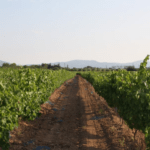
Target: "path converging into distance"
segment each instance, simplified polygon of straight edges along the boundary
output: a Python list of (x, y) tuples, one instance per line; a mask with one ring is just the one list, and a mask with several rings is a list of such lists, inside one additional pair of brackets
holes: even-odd
[(27, 121), (20, 119), (18, 128), (17, 128), (10, 132), (10, 150), (61, 150), (133, 150), (145, 150), (144, 134), (139, 131), (137, 133), (134, 142), (134, 130), (129, 129), (125, 122), (121, 119), (117, 113), (114, 108), (109, 107), (105, 99), (98, 95), (95, 91), (92, 85), (84, 79), (79, 75), (76, 75), (73, 79), (70, 79), (62, 84), (59, 88), (55, 90), (53, 94), (49, 98), (48, 102), (41, 105), (41, 111), (42, 115), (38, 118), (32, 121)]

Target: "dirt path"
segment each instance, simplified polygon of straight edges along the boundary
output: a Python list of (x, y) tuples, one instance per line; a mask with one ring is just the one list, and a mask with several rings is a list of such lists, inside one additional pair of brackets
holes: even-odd
[[(49, 99), (50, 102), (54, 103), (54, 105), (48, 104), (41, 104), (41, 110), (42, 116), (41, 116), (33, 121), (19, 121), (19, 127), (13, 131), (10, 132), (11, 137), (9, 141), (11, 146), (10, 150), (42, 150), (42, 148), (40, 149), (40, 146), (47, 146), (47, 149), (54, 150), (126, 150), (139, 150), (143, 146), (142, 150), (145, 150), (145, 147), (144, 136), (139, 130), (136, 136), (135, 142), (133, 142), (132, 137), (134, 136), (134, 132), (122, 121), (113, 108), (110, 108), (105, 100), (95, 92), (93, 87), (89, 83), (80, 76), (78, 75), (74, 78), (69, 80), (63, 84), (60, 88), (56, 89)], [(95, 120), (91, 118), (96, 116), (101, 117), (101, 118)], [(26, 146), (23, 144), (29, 142)], [(124, 139), (124, 143), (120, 142)], [(101, 109), (104, 112), (100, 112)]]

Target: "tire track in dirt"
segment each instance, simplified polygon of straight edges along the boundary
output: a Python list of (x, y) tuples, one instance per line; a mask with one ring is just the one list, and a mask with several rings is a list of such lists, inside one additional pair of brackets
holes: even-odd
[[(98, 105), (97, 100), (96, 102), (97, 96), (96, 94), (95, 96), (95, 91), (91, 84), (87, 83), (88, 82), (81, 80), (83, 81), (81, 81), (86, 89), (87, 89), (84, 95), (85, 95), (85, 102), (86, 100), (89, 104), (90, 111), (91, 109), (93, 113), (93, 115), (91, 116), (96, 117), (94, 116), (101, 117), (100, 119), (90, 120), (88, 121), (92, 123), (89, 123), (93, 129), (92, 130), (95, 130), (95, 134), (97, 135), (97, 141), (92, 145), (99, 145), (99, 148), (102, 150), (104, 150), (109, 149), (107, 150), (117, 149), (116, 147), (117, 145), (112, 142), (112, 138), (109, 137), (109, 135), (106, 130), (107, 130), (106, 125), (107, 127), (111, 119), (111, 116), (109, 117), (108, 113), (105, 112), (107, 109), (107, 107), (104, 107), (104, 104), (102, 109), (103, 111), (104, 109), (105, 114), (101, 114), (101, 112), (99, 112), (99, 105), (102, 105), (102, 102)], [(87, 143), (87, 146), (85, 147), (89, 147), (89, 142), (91, 139), (91, 137), (89, 136), (86, 143)], [(101, 125), (103, 124), (101, 122), (105, 123), (105, 125)], [(100, 102), (101, 100), (100, 98), (98, 102)], [(90, 131), (91, 129), (89, 129), (89, 133)], [(87, 100), (88, 98), (88, 102)], [(92, 133), (91, 134), (92, 136)]]
[[(44, 136), (44, 139), (42, 139), (42, 143), (45, 142), (45, 144), (49, 142), (53, 143), (55, 145), (53, 148), (54, 150), (57, 149), (57, 150), (62, 149), (69, 149), (67, 148), (73, 149), (77, 149), (77, 147), (76, 145), (78, 140), (75, 129), (77, 128), (76, 120), (77, 104), (77, 97), (75, 97), (72, 93), (72, 92), (76, 93), (77, 89), (74, 89), (74, 87), (66, 87), (67, 91), (64, 92), (60, 98), (58, 103), (54, 106), (59, 110), (55, 112), (55, 116), (60, 119), (62, 119), (62, 122), (60, 123), (56, 123), (51, 128), (51, 132), (50, 132)], [(62, 106), (64, 107), (65, 105), (65, 110), (63, 111), (58, 111), (63, 108), (62, 107)], [(65, 96), (69, 96), (65, 99), (63, 99), (63, 97), (67, 97)], [(73, 135), (75, 136), (72, 136)]]
[[(53, 105), (46, 103), (42, 104), (40, 112), (43, 114), (40, 117), (32, 121), (25, 121), (20, 118), (19, 125), (18, 129), (15, 129), (9, 133), (11, 133), (11, 137), (9, 141), (11, 146), (10, 145), (10, 150), (43, 150), (38, 146), (47, 146), (47, 149), (54, 150), (123, 150), (127, 149), (128, 150), (132, 149), (135, 150), (143, 144), (143, 148), (140, 150), (145, 150), (145, 145), (141, 142), (144, 138), (142, 133), (138, 132), (136, 141), (134, 143), (131, 139), (133, 134), (131, 129), (124, 129), (128, 126), (120, 122), (120, 119), (115, 111), (111, 108), (110, 108), (105, 100), (95, 92), (94, 88), (81, 77), (82, 76), (77, 75), (72, 79), (70, 79), (62, 84), (60, 88), (56, 89), (50, 97), (49, 101), (55, 105)], [(123, 138), (125, 136), (125, 141), (124, 146), (121, 145), (119, 139)], [(95, 117), (96, 116), (104, 116), (104, 118), (94, 120), (90, 118)], [(24, 144), (33, 139), (33, 141), (25, 145)], [(99, 112), (101, 108), (103, 112)], [(21, 134), (18, 135), (19, 131)], [(93, 92), (91, 95), (91, 90)], [(113, 130), (111, 129), (113, 126)]]
[[(81, 83), (82, 95), (84, 95), (84, 102), (87, 107), (85, 111), (85, 115), (84, 117), (88, 118), (87, 119), (85, 123), (86, 124), (85, 133), (86, 135), (84, 136), (85, 140), (84, 139), (85, 148), (86, 150), (95, 149), (107, 150), (111, 149), (115, 149), (110, 141), (109, 137), (107, 136), (106, 135), (105, 129), (103, 128), (102, 127), (100, 123), (101, 120), (107, 119), (106, 116), (97, 113), (98, 111), (98, 107), (97, 102), (95, 105), (95, 102), (96, 96), (93, 97), (93, 92), (92, 94), (90, 93), (95, 91), (89, 87), (91, 87), (91, 85), (82, 79), (80, 77), (79, 81), (80, 85)], [(95, 117), (97, 116), (100, 117), (105, 117), (99, 120), (98, 120), (95, 118), (95, 120), (91, 119)]]

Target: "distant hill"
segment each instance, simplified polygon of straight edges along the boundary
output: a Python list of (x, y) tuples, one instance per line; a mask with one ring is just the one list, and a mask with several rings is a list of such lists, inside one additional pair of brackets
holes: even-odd
[[(59, 62), (51, 63), (52, 66), (53, 65), (57, 65), (59, 63), (61, 67), (64, 67), (64, 64), (66, 68), (68, 64), (68, 67), (72, 69), (73, 68), (83, 68), (88, 66), (100, 68), (111, 68), (113, 67), (118, 68), (122, 66), (123, 69), (126, 66), (134, 66), (135, 68), (139, 68), (141, 62), (143, 62), (143, 60), (141, 60), (129, 63), (118, 63), (114, 62), (112, 63), (102, 62), (98, 62), (94, 60), (74, 60), (70, 61), (64, 62)], [(23, 64), (28, 66), (33, 65), (42, 65), (40, 64)], [(3, 63), (7, 63), (9, 62), (5, 62), (0, 60), (0, 65), (1, 67)], [(147, 67), (150, 67), (150, 62), (148, 59)], [(51, 62), (47, 63), (48, 64), (50, 64), (50, 63)], [(17, 65), (19, 65), (18, 63)]]
[[(125, 65), (126, 66), (133, 66), (133, 64), (135, 68), (139, 68), (141, 62), (143, 62), (143, 60), (135, 61), (137, 62), (125, 63), (115, 63), (117, 62), (112, 63), (102, 62), (98, 62), (94, 60), (74, 60), (70, 61), (64, 62), (59, 62), (51, 63), (51, 65), (55, 65), (53, 64), (57, 65), (59, 63), (61, 67), (64, 67), (64, 64), (66, 68), (68, 64), (69, 69), (70, 68), (83, 68), (88, 66), (102, 68), (107, 68), (105, 67), (109, 68), (116, 67), (114, 68), (119, 68), (121, 65), (123, 69)], [(148, 67), (150, 67), (150, 61), (148, 61), (147, 66)]]

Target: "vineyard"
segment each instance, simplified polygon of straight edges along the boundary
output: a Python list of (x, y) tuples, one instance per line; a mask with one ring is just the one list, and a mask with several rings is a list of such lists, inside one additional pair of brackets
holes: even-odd
[(136, 129), (134, 137), (135, 138), (137, 130), (138, 130), (142, 131), (145, 135), (147, 145), (150, 147), (150, 72), (146, 71), (147, 60), (149, 59), (149, 54), (144, 60), (144, 61), (140, 66), (140, 70), (131, 74), (131, 73), (124, 70), (123, 70), (116, 72), (112, 72), (104, 75), (100, 75), (94, 72), (95, 73), (86, 74), (82, 74), (82, 77), (89, 81), (93, 86), (96, 92), (103, 97), (104, 97), (110, 107), (117, 107), (119, 115), (123, 118), (131, 129), (135, 128)]
[(67, 72), (63, 70), (57, 71), (48, 71), (36, 69), (34, 70), (29, 69), (9, 70), (5, 69), (5, 70), (0, 71), (0, 121), (0, 145), (4, 150), (9, 147), (9, 131), (13, 130), (14, 128), (18, 126), (18, 117), (23, 116), (21, 117), (27, 118), (30, 120), (36, 119), (35, 118), (40, 115), (40, 104), (44, 103), (55, 89), (59, 87), (63, 82), (75, 76), (75, 73), (73, 73)]
[[(0, 146), (4, 150), (8, 150), (10, 146), (10, 132), (19, 126), (19, 119), (21, 116), (24, 120), (33, 121), (38, 118), (42, 117), (41, 109), (41, 105), (43, 105), (54, 92), (57, 88), (58, 90), (62, 84), (67, 83), (66, 81), (71, 79), (75, 77), (77, 72), (71, 72), (63, 70), (54, 71), (35, 69), (1, 69), (0, 72)], [(130, 129), (135, 129), (134, 136), (134, 140), (136, 139), (137, 131), (141, 131), (144, 135), (147, 148), (150, 147), (150, 73), (146, 69), (147, 60), (149, 59), (149, 54), (141, 64), (139, 71), (131, 73), (124, 70), (114, 71), (106, 73), (101, 74), (100, 72), (87, 72), (77, 73), (78, 74), (92, 85), (95, 91), (98, 95), (102, 96), (110, 107), (116, 108), (119, 115), (126, 123)], [(77, 91), (79, 87), (75, 86), (74, 87)], [(69, 104), (69, 98), (67, 102)], [(95, 109), (97, 106), (95, 104)], [(76, 80), (73, 81), (77, 82)], [(115, 144), (114, 147), (115, 150)]]

